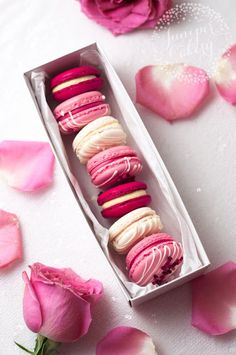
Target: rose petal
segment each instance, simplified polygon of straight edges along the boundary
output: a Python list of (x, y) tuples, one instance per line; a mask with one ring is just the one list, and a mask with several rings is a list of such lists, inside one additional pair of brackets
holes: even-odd
[[(133, 2), (130, 2), (123, 6), (118, 7), (112, 11), (106, 12), (105, 13), (101, 12), (101, 7), (97, 6), (96, 2), (89, 0), (81, 0), (81, 8), (84, 13), (90, 18), (109, 29), (114, 35), (125, 33), (131, 31), (147, 21), (150, 11), (149, 0), (138, 1), (138, 6), (134, 6)], [(139, 7), (139, 3), (141, 3), (140, 9)]]
[(103, 291), (103, 287), (102, 283), (96, 280), (92, 279), (85, 281), (70, 268), (64, 268), (60, 269), (46, 266), (40, 263), (34, 263), (31, 267), (31, 279), (33, 282), (38, 281), (43, 282), (46, 284), (57, 285), (57, 284), (73, 293), (78, 296), (91, 303), (95, 303), (102, 295)]
[(236, 263), (233, 262), (229, 262), (202, 276), (193, 281), (192, 286), (192, 325), (209, 334), (214, 335), (219, 335), (224, 334), (236, 328)]
[(98, 0), (94, 1), (88, 0), (81, 0), (81, 9), (87, 16), (110, 30), (115, 35), (126, 33), (140, 27), (143, 28), (149, 28), (154, 27), (158, 19), (170, 5), (170, 1), (166, 0), (153, 1), (147, 0), (125, 1), (115, 2)]
[(167, 10), (171, 8), (172, 2), (172, 0), (163, 0), (161, 1), (154, 1), (154, 6), (153, 4), (152, 10), (147, 21), (139, 28), (144, 28), (142, 29), (149, 28), (153, 28), (157, 25), (157, 21)]
[(233, 105), (236, 105), (236, 44), (234, 44), (231, 48), (224, 53), (222, 57), (217, 64), (215, 76), (215, 82), (218, 90), (221, 96), (227, 101)]
[(20, 229), (19, 222), (15, 214), (10, 213), (0, 209), (0, 269), (7, 266), (16, 260), (22, 258), (22, 241)]
[(26, 272), (23, 272), (22, 275), (23, 280), (25, 283), (25, 288), (23, 302), (23, 313), (25, 322), (29, 329), (36, 333), (40, 330), (42, 323), (42, 316), (40, 304), (34, 289), (29, 280), (28, 276)]
[(203, 103), (209, 92), (209, 80), (205, 71), (199, 68), (182, 64), (173, 64), (171, 65), (159, 65), (147, 66), (139, 70), (136, 76), (136, 101), (146, 107), (155, 112), (162, 117), (169, 121), (191, 117)]
[(39, 282), (34, 282), (34, 288), (41, 306), (42, 316), (43, 322), (39, 333), (55, 341), (69, 343), (77, 340), (87, 333), (92, 319), (90, 307), (90, 303), (68, 291), (69, 290), (56, 285), (50, 285)]
[(98, 343), (96, 349), (96, 355), (140, 355), (144, 354), (153, 355), (157, 355), (157, 352), (155, 351), (155, 347), (149, 335), (140, 330), (136, 328), (128, 327), (124, 326), (120, 326), (115, 328), (108, 332), (106, 336), (101, 339)]
[(44, 142), (4, 141), (0, 143), (0, 174), (7, 182), (10, 186), (23, 191), (34, 191), (48, 186), (52, 181), (54, 162), (54, 156), (48, 143)]

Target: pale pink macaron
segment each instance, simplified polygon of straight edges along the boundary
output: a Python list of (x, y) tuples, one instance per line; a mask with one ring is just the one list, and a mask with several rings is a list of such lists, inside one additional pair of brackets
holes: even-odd
[(54, 110), (54, 115), (58, 123), (60, 131), (64, 134), (68, 134), (73, 133), (78, 131), (89, 123), (96, 119), (100, 117), (105, 116), (110, 114), (110, 109), (109, 104), (105, 103), (105, 96), (101, 92), (97, 91), (93, 91), (85, 93), (73, 97), (63, 102), (57, 106)]
[(128, 253), (126, 259), (126, 264), (129, 274), (129, 278), (134, 282), (140, 286), (145, 286), (150, 283), (156, 285), (160, 285), (168, 281), (171, 275), (179, 269), (183, 260), (183, 251), (181, 243), (176, 241), (174, 238), (167, 234), (163, 233), (156, 233), (145, 238), (136, 244)]
[(97, 154), (90, 159), (87, 164), (87, 169), (88, 173), (91, 177), (93, 184), (97, 187), (103, 188), (108, 186), (112, 186), (119, 182), (128, 180), (138, 174), (142, 171), (142, 162), (133, 149), (127, 146), (119, 146), (107, 149)]

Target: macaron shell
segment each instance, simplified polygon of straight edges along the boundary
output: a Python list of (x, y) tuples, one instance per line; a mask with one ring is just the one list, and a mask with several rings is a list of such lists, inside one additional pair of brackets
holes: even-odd
[(106, 218), (118, 218), (138, 208), (140, 208), (149, 205), (151, 201), (151, 199), (150, 195), (145, 195), (120, 203), (115, 205), (108, 208), (106, 208), (101, 212), (103, 217)]
[(126, 135), (122, 127), (116, 119), (110, 116), (105, 116), (100, 118), (99, 118), (90, 123), (81, 130), (75, 138), (73, 142), (73, 148), (77, 156), (82, 164), (85, 164), (92, 157), (99, 152), (114, 146), (125, 144), (126, 140)]
[(58, 125), (61, 132), (65, 134), (69, 134), (78, 132), (81, 129), (89, 123), (96, 119), (100, 117), (105, 116), (110, 114), (110, 108), (109, 104), (103, 103), (102, 103), (84, 110), (79, 112), (74, 115), (59, 121)]
[(81, 67), (76, 67), (66, 70), (52, 78), (50, 85), (52, 89), (53, 88), (67, 81), (85, 76), (91, 75), (100, 76), (100, 72), (97, 68), (90, 66), (79, 66)]
[(77, 95), (63, 102), (56, 107), (53, 112), (56, 119), (58, 119), (61, 117), (65, 116), (65, 114), (70, 112), (76, 109), (81, 108), (86, 105), (98, 102), (98, 103), (102, 103), (105, 99), (105, 97), (101, 92), (97, 91), (91, 91), (93, 92), (82, 93), (84, 94)]
[(138, 255), (146, 249), (153, 245), (153, 244), (157, 245), (163, 242), (175, 241), (174, 240), (174, 238), (169, 235), (165, 233), (157, 233), (149, 236), (144, 240), (141, 241), (134, 246), (130, 251), (126, 258), (126, 263), (127, 269), (130, 269), (131, 265), (132, 267), (133, 262)]
[(133, 223), (126, 229), (112, 240), (111, 244), (113, 248), (117, 253), (122, 254), (128, 253), (131, 248), (138, 242), (142, 239), (151, 234), (160, 232), (163, 227), (159, 216), (155, 214), (155, 215), (143, 217), (143, 218)]
[(145, 286), (150, 283), (159, 284), (166, 282), (173, 273), (181, 266), (183, 254), (182, 247), (180, 243), (173, 240), (173, 238), (163, 233), (155, 234), (145, 238), (133, 247), (128, 254), (126, 260), (127, 266), (129, 270), (129, 276), (132, 281), (141, 286)]
[(135, 191), (141, 190), (145, 190), (147, 189), (147, 185), (145, 183), (137, 181), (133, 181), (135, 182), (124, 183), (126, 184), (119, 185), (101, 193), (98, 197), (97, 202), (100, 206), (109, 201), (125, 195)]
[(97, 187), (103, 188), (109, 186), (115, 185), (117, 183), (130, 177), (138, 175), (142, 170), (142, 163), (138, 157), (122, 157), (124, 158), (119, 158), (109, 163), (103, 164), (100, 168), (98, 167), (95, 172), (92, 173), (91, 177), (93, 184)]
[(108, 163), (118, 158), (129, 156), (136, 156), (136, 152), (131, 148), (128, 146), (120, 146), (118, 147), (114, 147), (106, 150), (95, 155), (94, 157), (90, 159), (87, 165), (87, 169), (89, 174), (91, 174), (94, 168), (95, 170), (99, 165)]
[(55, 100), (61, 102), (70, 98), (77, 95), (84, 93), (88, 91), (99, 90), (102, 88), (103, 84), (103, 79), (100, 77), (95, 77), (95, 78), (84, 81), (74, 85), (69, 86), (57, 91), (52, 93), (53, 96)]
[(120, 218), (115, 222), (112, 225), (109, 229), (109, 237), (110, 241), (125, 230), (127, 228), (134, 223), (145, 217), (148, 217), (156, 215), (155, 211), (149, 207), (143, 207), (132, 211)]

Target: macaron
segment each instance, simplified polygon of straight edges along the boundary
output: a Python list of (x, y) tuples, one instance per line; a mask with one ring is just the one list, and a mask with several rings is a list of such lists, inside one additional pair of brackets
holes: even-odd
[(119, 146), (110, 148), (97, 154), (88, 161), (87, 166), (87, 171), (91, 178), (92, 182), (96, 187), (101, 188), (105, 188), (109, 186), (112, 186), (120, 182), (128, 179), (138, 174), (142, 171), (142, 163), (140, 159), (134, 150), (128, 146)]
[(138, 242), (142, 239), (154, 233), (160, 232), (163, 228), (160, 217), (157, 215), (155, 211), (148, 207), (144, 207), (133, 210), (119, 219), (110, 227), (109, 232), (109, 243), (117, 253), (121, 254), (125, 254)]
[(130, 279), (140, 286), (145, 286), (151, 283), (155, 285), (160, 285), (168, 281), (171, 275), (179, 269), (183, 261), (183, 250), (181, 244), (168, 234), (162, 233), (157, 233), (149, 236), (138, 242), (129, 252), (126, 257), (126, 264)]
[(102, 88), (103, 84), (103, 80), (100, 76), (100, 72), (97, 68), (90, 66), (82, 66), (78, 67), (72, 68), (61, 73), (57, 75), (52, 79), (50, 84), (53, 96), (55, 100), (60, 102), (68, 99), (76, 95), (86, 92), (94, 90), (98, 90)]
[(86, 164), (90, 158), (92, 158), (96, 154), (111, 147), (116, 146), (122, 145), (126, 143), (126, 134), (123, 129), (118, 120), (110, 116), (105, 116), (95, 120), (84, 127), (76, 136), (73, 142), (73, 148), (78, 158), (82, 164)]
[(101, 212), (104, 218), (118, 218), (126, 214), (135, 209), (146, 206), (151, 202), (151, 196), (146, 193), (147, 186), (144, 182), (134, 181), (118, 185), (103, 192), (98, 196), (97, 202), (99, 206), (102, 206), (102, 210)]
[(63, 102), (57, 106), (54, 110), (54, 115), (58, 123), (60, 131), (64, 134), (69, 134), (77, 132), (89, 123), (98, 118), (110, 114), (110, 108), (109, 104), (105, 103), (105, 96), (101, 92), (97, 91), (93, 91), (77, 95)]

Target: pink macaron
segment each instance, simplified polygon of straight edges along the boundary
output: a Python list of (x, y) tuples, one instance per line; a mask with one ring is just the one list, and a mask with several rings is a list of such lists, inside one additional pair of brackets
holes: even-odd
[(70, 98), (76, 95), (86, 92), (94, 90), (98, 90), (102, 88), (103, 84), (103, 80), (100, 76), (100, 71), (94, 67), (90, 66), (83, 66), (79, 67), (72, 68), (61, 73), (55, 76), (51, 81), (50, 85), (52, 90), (52, 94), (55, 100), (61, 102)]
[(156, 285), (160, 285), (168, 281), (171, 275), (179, 269), (183, 261), (183, 250), (181, 244), (168, 234), (162, 233), (158, 233), (149, 236), (137, 243), (128, 253), (126, 259), (126, 264), (129, 274), (129, 278), (134, 282), (140, 286), (145, 286), (150, 283)]
[(107, 149), (97, 154), (90, 159), (87, 164), (87, 170), (89, 174), (94, 185), (99, 188), (103, 188), (114, 185), (122, 181), (128, 180), (138, 174), (142, 171), (142, 163), (140, 159), (134, 150), (127, 146), (120, 146)]
[(110, 109), (109, 104), (104, 102), (105, 96), (101, 92), (97, 91), (91, 91), (73, 97), (63, 102), (57, 106), (54, 110), (54, 115), (58, 123), (60, 131), (64, 134), (68, 134), (77, 132), (89, 123), (96, 119), (100, 117), (105, 116), (110, 114)]
[(100, 194), (97, 199), (98, 205), (102, 206), (102, 214), (104, 218), (118, 218), (128, 213), (133, 210), (138, 208), (147, 206), (151, 201), (151, 196), (146, 193), (147, 186), (144, 182), (133, 181), (116, 186)]

